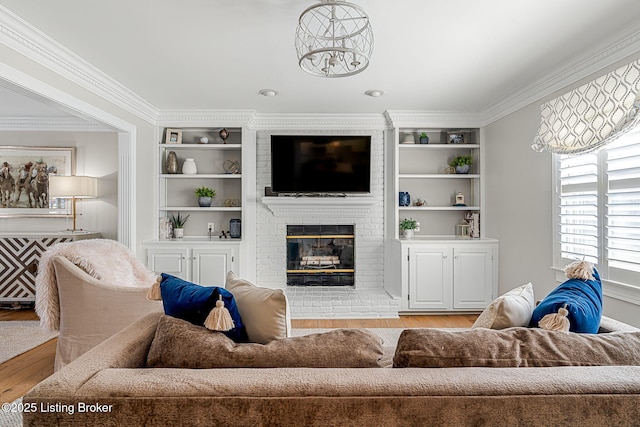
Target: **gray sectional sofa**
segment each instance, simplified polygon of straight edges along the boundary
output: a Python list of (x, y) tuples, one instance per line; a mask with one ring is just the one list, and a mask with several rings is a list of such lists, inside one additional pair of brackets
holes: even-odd
[[(154, 313), (143, 318), (91, 350), (33, 388), (24, 398), (25, 405), (36, 410), (24, 413), (24, 426), (378, 426), (630, 426), (640, 424), (640, 366), (575, 366), (512, 368), (490, 367), (438, 368), (246, 368), (208, 369), (146, 368), (147, 355), (154, 339), (162, 314)], [(609, 330), (619, 331), (635, 329), (611, 320)], [(387, 343), (387, 357), (394, 352), (394, 343)], [(608, 328), (606, 318), (602, 328)]]

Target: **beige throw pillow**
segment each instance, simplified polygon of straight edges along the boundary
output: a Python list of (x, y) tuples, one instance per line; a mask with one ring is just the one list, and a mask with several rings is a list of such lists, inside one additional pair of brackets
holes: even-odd
[(381, 367), (380, 361), (383, 356), (382, 339), (372, 332), (362, 329), (338, 329), (327, 332), (275, 340), (265, 345), (254, 343), (236, 343), (222, 333), (209, 330), (183, 320), (164, 315), (160, 318), (154, 339), (150, 347), (147, 359), (147, 366), (157, 368), (176, 368), (199, 369), (226, 368), (292, 368), (299, 367), (322, 368), (372, 368)]
[(502, 295), (493, 301), (478, 317), (472, 327), (477, 328), (503, 329), (511, 327), (528, 326), (530, 320), (535, 306), (533, 287), (531, 283), (527, 283), (512, 290)]
[(234, 272), (228, 272), (225, 288), (233, 294), (250, 342), (266, 344), (276, 339), (290, 337), (291, 323), (288, 303), (284, 290), (259, 287), (246, 280), (238, 278)]

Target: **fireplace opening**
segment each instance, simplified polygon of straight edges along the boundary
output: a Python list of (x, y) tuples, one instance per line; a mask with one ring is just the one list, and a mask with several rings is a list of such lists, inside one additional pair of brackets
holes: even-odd
[(353, 225), (288, 225), (286, 238), (287, 244), (287, 285), (296, 286), (353, 286), (355, 282), (355, 237)]

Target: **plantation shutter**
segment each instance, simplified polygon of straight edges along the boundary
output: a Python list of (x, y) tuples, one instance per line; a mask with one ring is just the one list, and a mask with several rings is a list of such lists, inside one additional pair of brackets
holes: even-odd
[(605, 75), (546, 103), (541, 106), (541, 123), (531, 148), (537, 151), (548, 151), (560, 154), (575, 154), (593, 151), (611, 142), (632, 128), (640, 122), (640, 59)]
[(606, 164), (608, 180), (608, 187), (606, 195), (606, 228), (607, 232), (606, 247), (610, 279), (626, 283), (637, 283), (638, 273), (640, 273), (640, 132), (635, 132), (626, 136), (606, 150)]
[(561, 156), (559, 172), (559, 232), (561, 256), (567, 263), (580, 258), (597, 264), (599, 255), (598, 246), (598, 166), (596, 154), (587, 154), (580, 156)]

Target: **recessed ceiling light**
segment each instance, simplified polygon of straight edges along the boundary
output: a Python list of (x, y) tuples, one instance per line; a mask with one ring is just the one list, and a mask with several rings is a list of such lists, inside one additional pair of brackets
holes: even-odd
[(258, 92), (258, 93), (264, 96), (269, 97), (273, 97), (277, 95), (279, 93), (275, 90), (271, 89), (263, 89)]
[(383, 95), (384, 93), (383, 91), (379, 90), (367, 90), (365, 93), (365, 95), (372, 97), (379, 97)]

